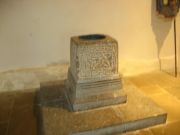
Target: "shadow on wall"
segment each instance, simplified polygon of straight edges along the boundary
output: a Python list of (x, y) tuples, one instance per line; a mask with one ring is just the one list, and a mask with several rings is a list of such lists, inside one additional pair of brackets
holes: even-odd
[(160, 55), (162, 47), (167, 36), (172, 26), (173, 20), (168, 19), (164, 19), (163, 17), (158, 16), (158, 14), (156, 10), (156, 0), (152, 0), (151, 7), (151, 23), (152, 29), (154, 33), (156, 39), (157, 45), (157, 54), (159, 62), (160, 70), (162, 70), (162, 65)]
[(177, 62), (178, 66), (177, 64), (178, 74), (179, 78), (180, 76), (180, 12), (179, 12), (176, 20), (176, 24), (177, 28), (176, 27), (177, 33), (177, 48), (178, 46), (177, 53), (178, 61)]

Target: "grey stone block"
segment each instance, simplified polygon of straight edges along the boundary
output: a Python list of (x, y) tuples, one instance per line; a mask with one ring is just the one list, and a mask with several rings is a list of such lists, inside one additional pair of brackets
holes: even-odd
[(66, 96), (69, 101), (69, 105), (72, 110), (77, 111), (95, 108), (98, 107), (123, 103), (125, 103), (127, 99), (127, 97), (123, 90), (122, 86), (122, 82), (120, 76), (118, 79), (104, 80), (91, 82), (81, 83), (76, 82), (71, 73), (69, 69), (68, 76), (68, 80), (66, 81), (66, 85), (67, 89), (66, 92)]
[(111, 92), (107, 92), (102, 94), (98, 94), (91, 96), (84, 96), (77, 98), (72, 97), (72, 92), (69, 92), (70, 89), (67, 89), (66, 92), (66, 97), (68, 101), (69, 105), (71, 108), (71, 110), (75, 111), (79, 111), (91, 109), (95, 108), (100, 107), (111, 105), (120, 104), (122, 103), (126, 103), (127, 99), (127, 95), (123, 92), (125, 91), (119, 91), (119, 90)]
[[(149, 98), (146, 96), (135, 87), (133, 86), (125, 86), (124, 90), (127, 94), (128, 100), (126, 104), (121, 104), (108, 106), (95, 109), (77, 112), (72, 112), (67, 109), (67, 100), (63, 100), (59, 102), (54, 102), (54, 104), (49, 104), (49, 99), (54, 99), (52, 98), (44, 96), (48, 94), (41, 95), (42, 100), (36, 100), (39, 101), (37, 108), (38, 112), (38, 120), (39, 130), (41, 131), (41, 135), (110, 135), (118, 133), (123, 133), (149, 127), (156, 125), (166, 123), (167, 113), (164, 111)], [(50, 92), (54, 92), (57, 94), (50, 94), (55, 97), (60, 97), (64, 94), (62, 92), (52, 91), (52, 89), (49, 89)], [(59, 88), (59, 91), (66, 90), (64, 85), (64, 87)], [(44, 91), (48, 93), (48, 90)], [(48, 99), (46, 103), (46, 98)]]

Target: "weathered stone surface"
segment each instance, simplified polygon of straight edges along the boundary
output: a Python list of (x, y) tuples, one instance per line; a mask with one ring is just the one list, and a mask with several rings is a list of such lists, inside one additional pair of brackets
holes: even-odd
[[(56, 102), (49, 104), (50, 100), (51, 101), (49, 97), (44, 96), (40, 95), (43, 100), (39, 101), (38, 106), (39, 110), (37, 115), (39, 120), (39, 129), (42, 135), (100, 135), (111, 135), (115, 133), (121, 133), (138, 129), (144, 128), (158, 124), (165, 123), (167, 114), (149, 98), (147, 97), (134, 86), (128, 85), (130, 86), (125, 86), (125, 91), (128, 97), (128, 100), (126, 104), (122, 104), (94, 109), (86, 111), (74, 112), (68, 111), (67, 107), (68, 101), (64, 100), (60, 102)], [(62, 92), (55, 92), (57, 94), (52, 94), (52, 99), (56, 99), (61, 96), (62, 96)], [(62, 91), (67, 89), (63, 86), (56, 90)], [(51, 88), (50, 88), (43, 92), (54, 92)], [(46, 98), (47, 100), (49, 102), (46, 102)]]
[(72, 76), (69, 76), (67, 81), (66, 82), (66, 87), (67, 89), (65, 93), (66, 93), (66, 98), (67, 98), (69, 102), (69, 108), (70, 106), (71, 110), (76, 111), (90, 109), (98, 107), (123, 103), (125, 103), (127, 99), (127, 97), (123, 89), (121, 78), (118, 79), (106, 80), (82, 83), (78, 83), (75, 81), (74, 80)]
[[(122, 80), (121, 82), (121, 77), (118, 72), (118, 44), (116, 40), (106, 35), (93, 34), (91, 35), (86, 35), (73, 37), (71, 38), (70, 61), (70, 65), (68, 73), (68, 78), (66, 82), (67, 89), (66, 94), (67, 99), (69, 100), (70, 106), (72, 110), (76, 111), (81, 110), (110, 105), (121, 103), (125, 103), (127, 98), (123, 91)], [(108, 94), (113, 96), (103, 96)]]
[[(117, 41), (109, 36), (105, 35), (103, 39), (97, 39), (93, 40), (89, 39), (82, 39), (81, 36), (72, 37), (71, 39), (70, 58), (70, 71), (77, 82), (95, 81), (102, 80), (107, 80), (115, 78), (119, 78), (118, 69), (118, 45)], [(93, 36), (97, 36), (95, 35), (90, 35)]]
[(102, 94), (98, 94), (90, 96), (83, 96), (78, 98), (74, 98), (72, 92), (69, 92), (70, 89), (67, 89), (68, 92), (66, 92), (66, 97), (69, 103), (69, 105), (73, 111), (78, 111), (90, 109), (100, 107), (111, 105), (119, 104), (121, 103), (125, 103), (127, 100), (127, 95), (123, 92), (125, 91), (119, 91), (119, 90), (112, 92), (107, 92)]
[(42, 84), (53, 83), (56, 81), (64, 81), (67, 77), (68, 65), (66, 64), (58, 64), (54, 65), (50, 65), (45, 67), (37, 68), (22, 69), (12, 70), (5, 72), (0, 73), (0, 92), (9, 91), (22, 91), (31, 90), (33, 91), (40, 88), (40, 83)]
[(69, 71), (68, 76), (68, 81), (67, 79), (66, 84), (69, 90), (70, 88), (71, 90), (71, 91), (74, 95), (75, 99), (76, 98), (83, 96), (88, 96), (100, 94), (108, 92), (113, 92), (118, 90), (122, 90), (123, 89), (122, 82), (122, 81), (120, 77), (116, 79), (105, 80), (97, 81), (88, 82), (80, 83), (76, 82), (72, 75), (71, 75)]

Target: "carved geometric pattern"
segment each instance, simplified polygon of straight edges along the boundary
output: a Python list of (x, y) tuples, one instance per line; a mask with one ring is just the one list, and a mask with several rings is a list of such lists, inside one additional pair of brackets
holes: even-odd
[(78, 54), (79, 68), (79, 72), (78, 76), (81, 78), (86, 78), (93, 77), (91, 78), (100, 77), (116, 74), (117, 64), (117, 51), (115, 47), (115, 45), (91, 45), (89, 46), (83, 46), (78, 48)]
[(79, 37), (73, 37), (71, 38), (70, 63), (70, 70), (76, 81), (77, 80), (84, 80), (100, 78), (103, 79), (103, 77), (106, 78), (114, 76), (118, 74), (118, 45), (116, 41), (112, 38), (108, 36), (105, 39), (97, 41), (82, 41), (84, 40), (77, 38)]

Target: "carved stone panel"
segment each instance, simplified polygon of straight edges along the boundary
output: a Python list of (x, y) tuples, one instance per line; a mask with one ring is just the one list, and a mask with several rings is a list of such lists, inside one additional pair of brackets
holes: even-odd
[(109, 36), (105, 35), (94, 34), (90, 35), (76, 36), (71, 38), (70, 57), (70, 66), (68, 72), (68, 78), (66, 82), (66, 86), (67, 88), (66, 92), (66, 96), (68, 100), (70, 110), (76, 111), (90, 109), (105, 106), (116, 104), (124, 103), (127, 101), (127, 97), (123, 90), (122, 79), (118, 72), (118, 45), (117, 41)]
[(97, 80), (101, 80), (112, 79), (117, 77), (118, 78), (119, 77), (118, 72), (118, 46), (117, 41), (112, 38), (108, 36), (104, 36), (104, 38), (98, 39), (84, 39), (84, 37), (78, 37), (80, 36), (76, 37), (72, 37), (71, 40), (71, 47), (70, 66), (70, 70), (76, 81), (83, 81)]

